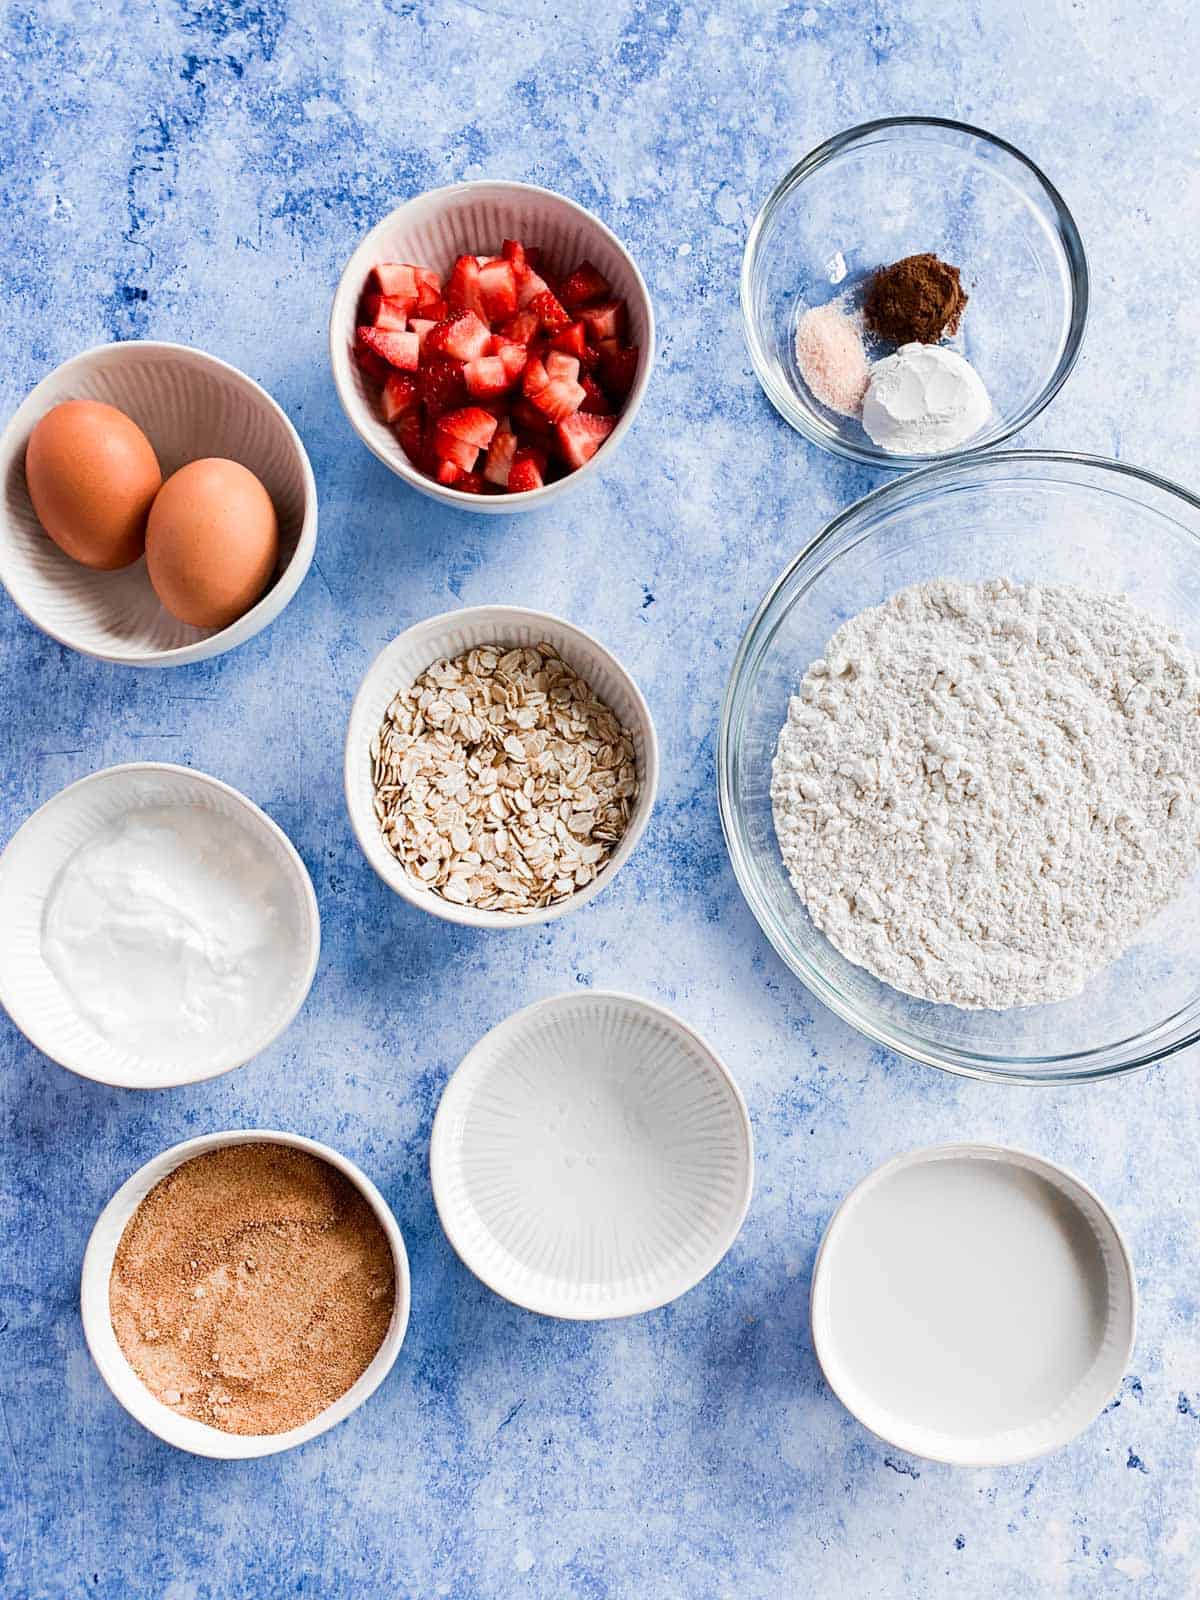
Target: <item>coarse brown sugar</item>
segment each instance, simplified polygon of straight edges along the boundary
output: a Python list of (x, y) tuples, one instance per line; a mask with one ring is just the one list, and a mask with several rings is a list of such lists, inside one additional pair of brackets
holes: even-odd
[(126, 1226), (116, 1252), (109, 1286), (110, 1312), (118, 1343), (139, 1377), (158, 1398), (180, 1413), (234, 1434), (276, 1434), (310, 1421), (347, 1391), (370, 1364), (389, 1327), (396, 1293), (394, 1261), (385, 1231), (362, 1193), (344, 1174), (306, 1151), (271, 1142), (248, 1142), (206, 1152), (179, 1165), (148, 1192)]

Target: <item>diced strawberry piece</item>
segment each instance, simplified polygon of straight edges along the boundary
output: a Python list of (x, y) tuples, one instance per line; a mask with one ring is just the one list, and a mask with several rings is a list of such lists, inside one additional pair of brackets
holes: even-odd
[(564, 459), (571, 468), (580, 468), (595, 454), (616, 425), (616, 418), (579, 412), (559, 422), (556, 431), (559, 448)]
[(546, 485), (546, 480), (538, 469), (538, 463), (530, 456), (523, 456), (519, 461), (515, 461), (509, 471), (509, 494), (528, 494), (532, 490), (538, 490)]
[(479, 447), (467, 440), (461, 439), (445, 430), (443, 423), (439, 422), (433, 429), (432, 445), (435, 456), (440, 461), (451, 461), (462, 471), (470, 471), (474, 469), (479, 453)]
[(415, 269), (418, 315), (438, 320), (446, 314), (444, 309), (435, 313), (435, 308), (444, 305), (440, 275), (431, 269), (418, 267)]
[(523, 244), (519, 241), (505, 239), (503, 242), (501, 256), (510, 262), (518, 273), (526, 266), (526, 254)]
[(559, 422), (578, 410), (586, 396), (586, 392), (576, 380), (568, 378), (554, 378), (543, 392), (531, 402), (554, 422)]
[(622, 400), (628, 395), (636, 378), (639, 362), (639, 348), (635, 346), (603, 351), (600, 357), (600, 378), (606, 389), (616, 398)]
[(423, 354), (426, 336), (437, 324), (432, 320), (414, 317), (408, 330), (417, 334), (420, 348)]
[(508, 318), (517, 312), (517, 289), (515, 272), (512, 263), (502, 259), (498, 261), (490, 261), (479, 270), (479, 289), (484, 307), (484, 315), (493, 323)]
[(445, 357), (434, 355), (421, 369), (419, 379), (422, 400), (429, 420), (435, 421), (445, 413), (461, 406), (467, 397), (462, 364)]
[(463, 474), (453, 486), (461, 492), (476, 494), (483, 494), (485, 490), (485, 480), (479, 473), (472, 471)]
[(495, 398), (504, 393), (514, 380), (509, 377), (504, 363), (498, 356), (486, 355), (465, 364), (464, 376), (468, 393), (474, 398), (486, 400)]
[(428, 301), (424, 307), (418, 307), (418, 314), (422, 319), (436, 322), (444, 320), (450, 315), (449, 309), (444, 299)]
[(529, 398), (547, 386), (550, 380), (543, 361), (538, 356), (531, 356), (527, 364), (524, 374), (522, 388), (524, 395)]
[(562, 284), (559, 296), (564, 306), (573, 309), (611, 297), (611, 285), (593, 264), (585, 259)]
[(487, 315), (480, 289), (480, 272), (478, 260), (473, 256), (462, 255), (457, 258), (446, 286), (444, 297), (451, 312), (472, 312), (482, 319)]
[(418, 369), (420, 362), (420, 343), (418, 335), (410, 331), (388, 334), (392, 353), (388, 357), (389, 361), (400, 370), (414, 372)]
[(519, 309), (525, 309), (538, 294), (548, 292), (548, 285), (539, 274), (527, 265), (523, 272), (517, 273), (518, 303)]
[(582, 362), (587, 348), (587, 344), (584, 326), (581, 322), (575, 321), (556, 333), (551, 340), (551, 348), (568, 354)]
[(585, 397), (585, 392), (578, 382), (568, 377), (551, 377), (542, 362), (532, 359), (526, 367), (523, 382), (524, 394), (531, 404), (552, 422), (558, 423), (577, 410)]
[(613, 407), (608, 397), (590, 374), (585, 372), (581, 376), (579, 381), (585, 392), (585, 398), (580, 407), (580, 412), (596, 414), (612, 414)]
[(375, 266), (368, 281), (368, 288), (385, 297), (400, 297), (415, 303), (419, 300), (418, 273), (423, 270), (406, 263), (382, 263)]
[(619, 339), (624, 337), (627, 320), (626, 308), (623, 300), (611, 299), (599, 305), (580, 309), (579, 318), (583, 321), (593, 343), (606, 339)]
[(507, 486), (509, 473), (517, 448), (518, 440), (506, 420), (499, 426), (488, 450), (483, 476), (489, 482), (503, 488)]
[(407, 373), (392, 371), (385, 382), (382, 402), (384, 418), (389, 424), (397, 421), (402, 415), (416, 407), (419, 403), (420, 392), (417, 379)]
[(575, 381), (579, 379), (580, 367), (579, 360), (561, 351), (551, 350), (545, 358), (545, 365), (548, 376), (552, 379), (565, 378)]
[(512, 403), (510, 414), (513, 422), (521, 434), (532, 434), (536, 436), (547, 435), (552, 431), (552, 425), (545, 416), (526, 399), (520, 398)]
[(514, 460), (509, 473), (507, 486), (510, 493), (519, 493), (532, 491), (544, 487), (544, 477), (535, 459), (528, 452), (520, 451)]
[(406, 412), (396, 424), (396, 433), (398, 441), (413, 465), (423, 472), (432, 472), (436, 465), (426, 447), (422, 423), (419, 411), (415, 409)]
[(463, 362), (473, 360), (485, 353), (492, 336), (487, 325), (472, 311), (457, 311), (438, 324), (427, 334), (424, 344), (426, 355), (443, 354)]
[(489, 348), (489, 354), (499, 358), (503, 363), (508, 383), (513, 383), (523, 372), (527, 359), (527, 351), (524, 345), (506, 338), (502, 335), (494, 335)]
[(408, 312), (411, 308), (411, 302), (400, 297), (368, 297), (375, 299), (375, 310), (371, 321), (374, 326), (386, 330), (404, 332), (408, 325)]
[(463, 469), (450, 459), (442, 459), (438, 461), (434, 475), (437, 482), (447, 486), (454, 486), (463, 475)]
[(545, 289), (528, 301), (528, 310), (537, 314), (541, 328), (551, 335), (560, 332), (570, 325), (571, 319), (559, 301), (549, 290)]
[(520, 311), (497, 330), (500, 335), (514, 342), (527, 346), (540, 330), (540, 320), (534, 312)]
[(361, 325), (356, 331), (356, 339), (353, 351), (356, 362), (365, 375), (378, 383), (384, 383), (391, 369), (385, 359), (360, 337), (362, 333), (370, 330)]
[(497, 418), (481, 407), (469, 406), (443, 416), (439, 424), (439, 431), (468, 442), (477, 448), (485, 448), (491, 443), (498, 426)]
[(371, 350), (391, 366), (403, 370), (416, 370), (419, 364), (419, 340), (415, 334), (408, 332), (396, 332), (380, 328), (360, 326), (357, 332), (358, 343)]

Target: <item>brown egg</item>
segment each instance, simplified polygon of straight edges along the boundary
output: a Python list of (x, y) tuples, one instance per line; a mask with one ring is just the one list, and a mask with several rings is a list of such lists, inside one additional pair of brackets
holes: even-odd
[(76, 399), (59, 404), (43, 416), (32, 431), (25, 453), (26, 482), (36, 515), (51, 539), (68, 555), (89, 568), (109, 571), (137, 562), (144, 550), (148, 512), (162, 481), (159, 463), (147, 436), (128, 416), (108, 404)]
[(208, 457), (183, 466), (164, 483), (151, 509), (146, 538), (147, 567), (153, 587), (164, 607), (180, 620), (198, 627), (224, 627), (245, 613), (262, 595), (274, 572), (278, 557), (278, 525), (273, 503), (263, 485), (249, 470), (234, 461)]

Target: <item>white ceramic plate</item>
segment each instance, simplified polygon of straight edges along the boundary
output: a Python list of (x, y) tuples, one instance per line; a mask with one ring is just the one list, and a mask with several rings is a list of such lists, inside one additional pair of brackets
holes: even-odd
[[(13, 837), (0, 857), (0, 1002), (31, 1043), (65, 1067), (86, 1078), (122, 1087), (159, 1088), (204, 1080), (241, 1065), (273, 1042), (293, 1020), (309, 992), (321, 947), (319, 915), (309, 872), (285, 834), (268, 816), (237, 790), (202, 773), (174, 765), (145, 763), (110, 767), (66, 787), (30, 816)], [(181, 1044), (178, 1057), (142, 1058), (112, 1044), (81, 1015), (42, 956), (42, 926), (47, 899), (60, 871), (78, 849), (111, 823), (135, 810), (181, 804), (233, 821), (254, 844), (279, 886), (277, 899), (285, 909), (278, 940), (287, 960), (273, 989), (260, 995), (261, 1011), (235, 1033), (228, 1030), (203, 1047)]]
[[(243, 1459), (274, 1454), (307, 1442), (345, 1419), (373, 1393), (392, 1368), (405, 1337), (411, 1300), (409, 1265), (404, 1242), (395, 1218), (379, 1190), (356, 1165), (329, 1147), (312, 1140), (276, 1130), (251, 1129), (205, 1135), (174, 1146), (144, 1165), (118, 1189), (97, 1220), (85, 1252), (81, 1280), (81, 1309), (84, 1332), (92, 1357), (114, 1396), (136, 1420), (166, 1442), (194, 1454), (222, 1459)], [(392, 1318), (381, 1346), (360, 1378), (335, 1402), (305, 1424), (282, 1433), (258, 1436), (228, 1433), (177, 1412), (152, 1395), (125, 1358), (113, 1329), (109, 1305), (109, 1286), (115, 1254), (126, 1225), (148, 1192), (181, 1163), (212, 1150), (252, 1142), (276, 1143), (303, 1150), (327, 1162), (357, 1186), (372, 1207), (391, 1245), (395, 1270), (396, 1296)]]
[(853, 1189), (831, 1220), (818, 1253), (812, 1288), (812, 1325), (815, 1350), (830, 1385), (849, 1410), (874, 1433), (912, 1454), (964, 1466), (1008, 1466), (1065, 1445), (1090, 1424), (1116, 1392), (1131, 1357), (1137, 1319), (1133, 1263), (1115, 1222), (1096, 1195), (1072, 1174), (1037, 1156), (988, 1144), (956, 1144), (915, 1151), (884, 1164)]
[[(612, 653), (586, 632), (556, 616), (515, 606), (477, 606), (428, 618), (397, 637), (376, 657), (359, 687), (350, 714), (344, 756), (345, 793), (353, 831), (369, 863), (388, 886), (411, 903), (449, 921), (486, 928), (530, 926), (554, 920), (582, 906), (609, 885), (637, 846), (655, 804), (659, 766), (657, 739), (650, 711), (634, 680)], [(384, 843), (374, 810), (370, 746), (392, 699), (440, 657), (453, 658), (483, 644), (528, 645), (544, 641), (551, 644), (607, 705), (632, 735), (640, 790), (625, 833), (606, 865), (591, 883), (562, 902), (540, 911), (525, 914), (456, 905), (416, 883)]]
[(466, 1057), (446, 1086), (435, 1120), (430, 1150), (434, 1198), (446, 1235), (464, 1263), (495, 1292), (530, 1310), (567, 1319), (610, 1318), (648, 1311), (683, 1295), (715, 1267), (736, 1238), (750, 1202), (753, 1165), (752, 1133), (744, 1100), (726, 1068), (703, 1040), (665, 1009), (615, 993), (586, 991), (539, 1002), (513, 1015), (485, 1036)]
[[(654, 360), (655, 335), (653, 309), (644, 279), (629, 253), (603, 222), (572, 200), (537, 186), (508, 181), (479, 180), (439, 188), (413, 198), (381, 220), (362, 240), (344, 270), (332, 303), (329, 332), (330, 356), (336, 390), (350, 423), (366, 446), (400, 478), (423, 493), (459, 508), (487, 514), (502, 514), (538, 509), (604, 467), (628, 433), (645, 394)], [(505, 237), (542, 247), (550, 271), (566, 273), (586, 257), (609, 279), (614, 295), (625, 299), (629, 315), (629, 342), (640, 348), (639, 370), (616, 427), (590, 462), (543, 488), (525, 494), (481, 496), (440, 485), (414, 468), (381, 415), (375, 385), (365, 380), (352, 354), (358, 304), (370, 270), (381, 261), (400, 260), (432, 268), (447, 276), (457, 255), (498, 251)]]
[[(301, 440), (284, 412), (256, 382), (225, 362), (187, 346), (147, 341), (127, 341), (86, 351), (53, 370), (26, 398), (0, 437), (0, 578), (19, 609), (48, 636), (82, 653), (129, 666), (176, 666), (218, 655), (248, 640), (281, 614), (306, 575), (314, 553), (317, 529), (317, 494), (312, 469)], [(223, 629), (199, 629), (180, 622), (163, 609), (149, 581), (144, 559), (118, 572), (95, 572), (71, 560), (46, 535), (35, 515), (25, 482), (24, 455), (32, 428), (49, 409), (67, 399), (90, 399), (113, 405), (130, 416), (147, 435), (157, 455), (165, 478), (187, 462), (212, 455), (237, 460), (257, 475), (272, 498), (280, 524), (279, 571), (264, 596), (242, 617)]]

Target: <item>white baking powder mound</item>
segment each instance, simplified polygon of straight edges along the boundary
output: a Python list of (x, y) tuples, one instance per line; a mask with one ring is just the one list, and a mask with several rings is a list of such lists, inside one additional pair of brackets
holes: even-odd
[(791, 881), (816, 924), (844, 956), (905, 993), (961, 1007), (997, 1009), (1069, 998), (1132, 943), (1140, 927), (1175, 897), (1200, 860), (1200, 664), (1174, 631), (1119, 597), (993, 579), (979, 584), (940, 579), (907, 588), (843, 625), (804, 676), (779, 737), (771, 787), (776, 834)]
[(909, 343), (873, 365), (861, 406), (863, 427), (874, 443), (893, 454), (932, 455), (959, 447), (980, 432), (992, 413), (991, 401), (979, 375), (963, 356), (946, 347)]

